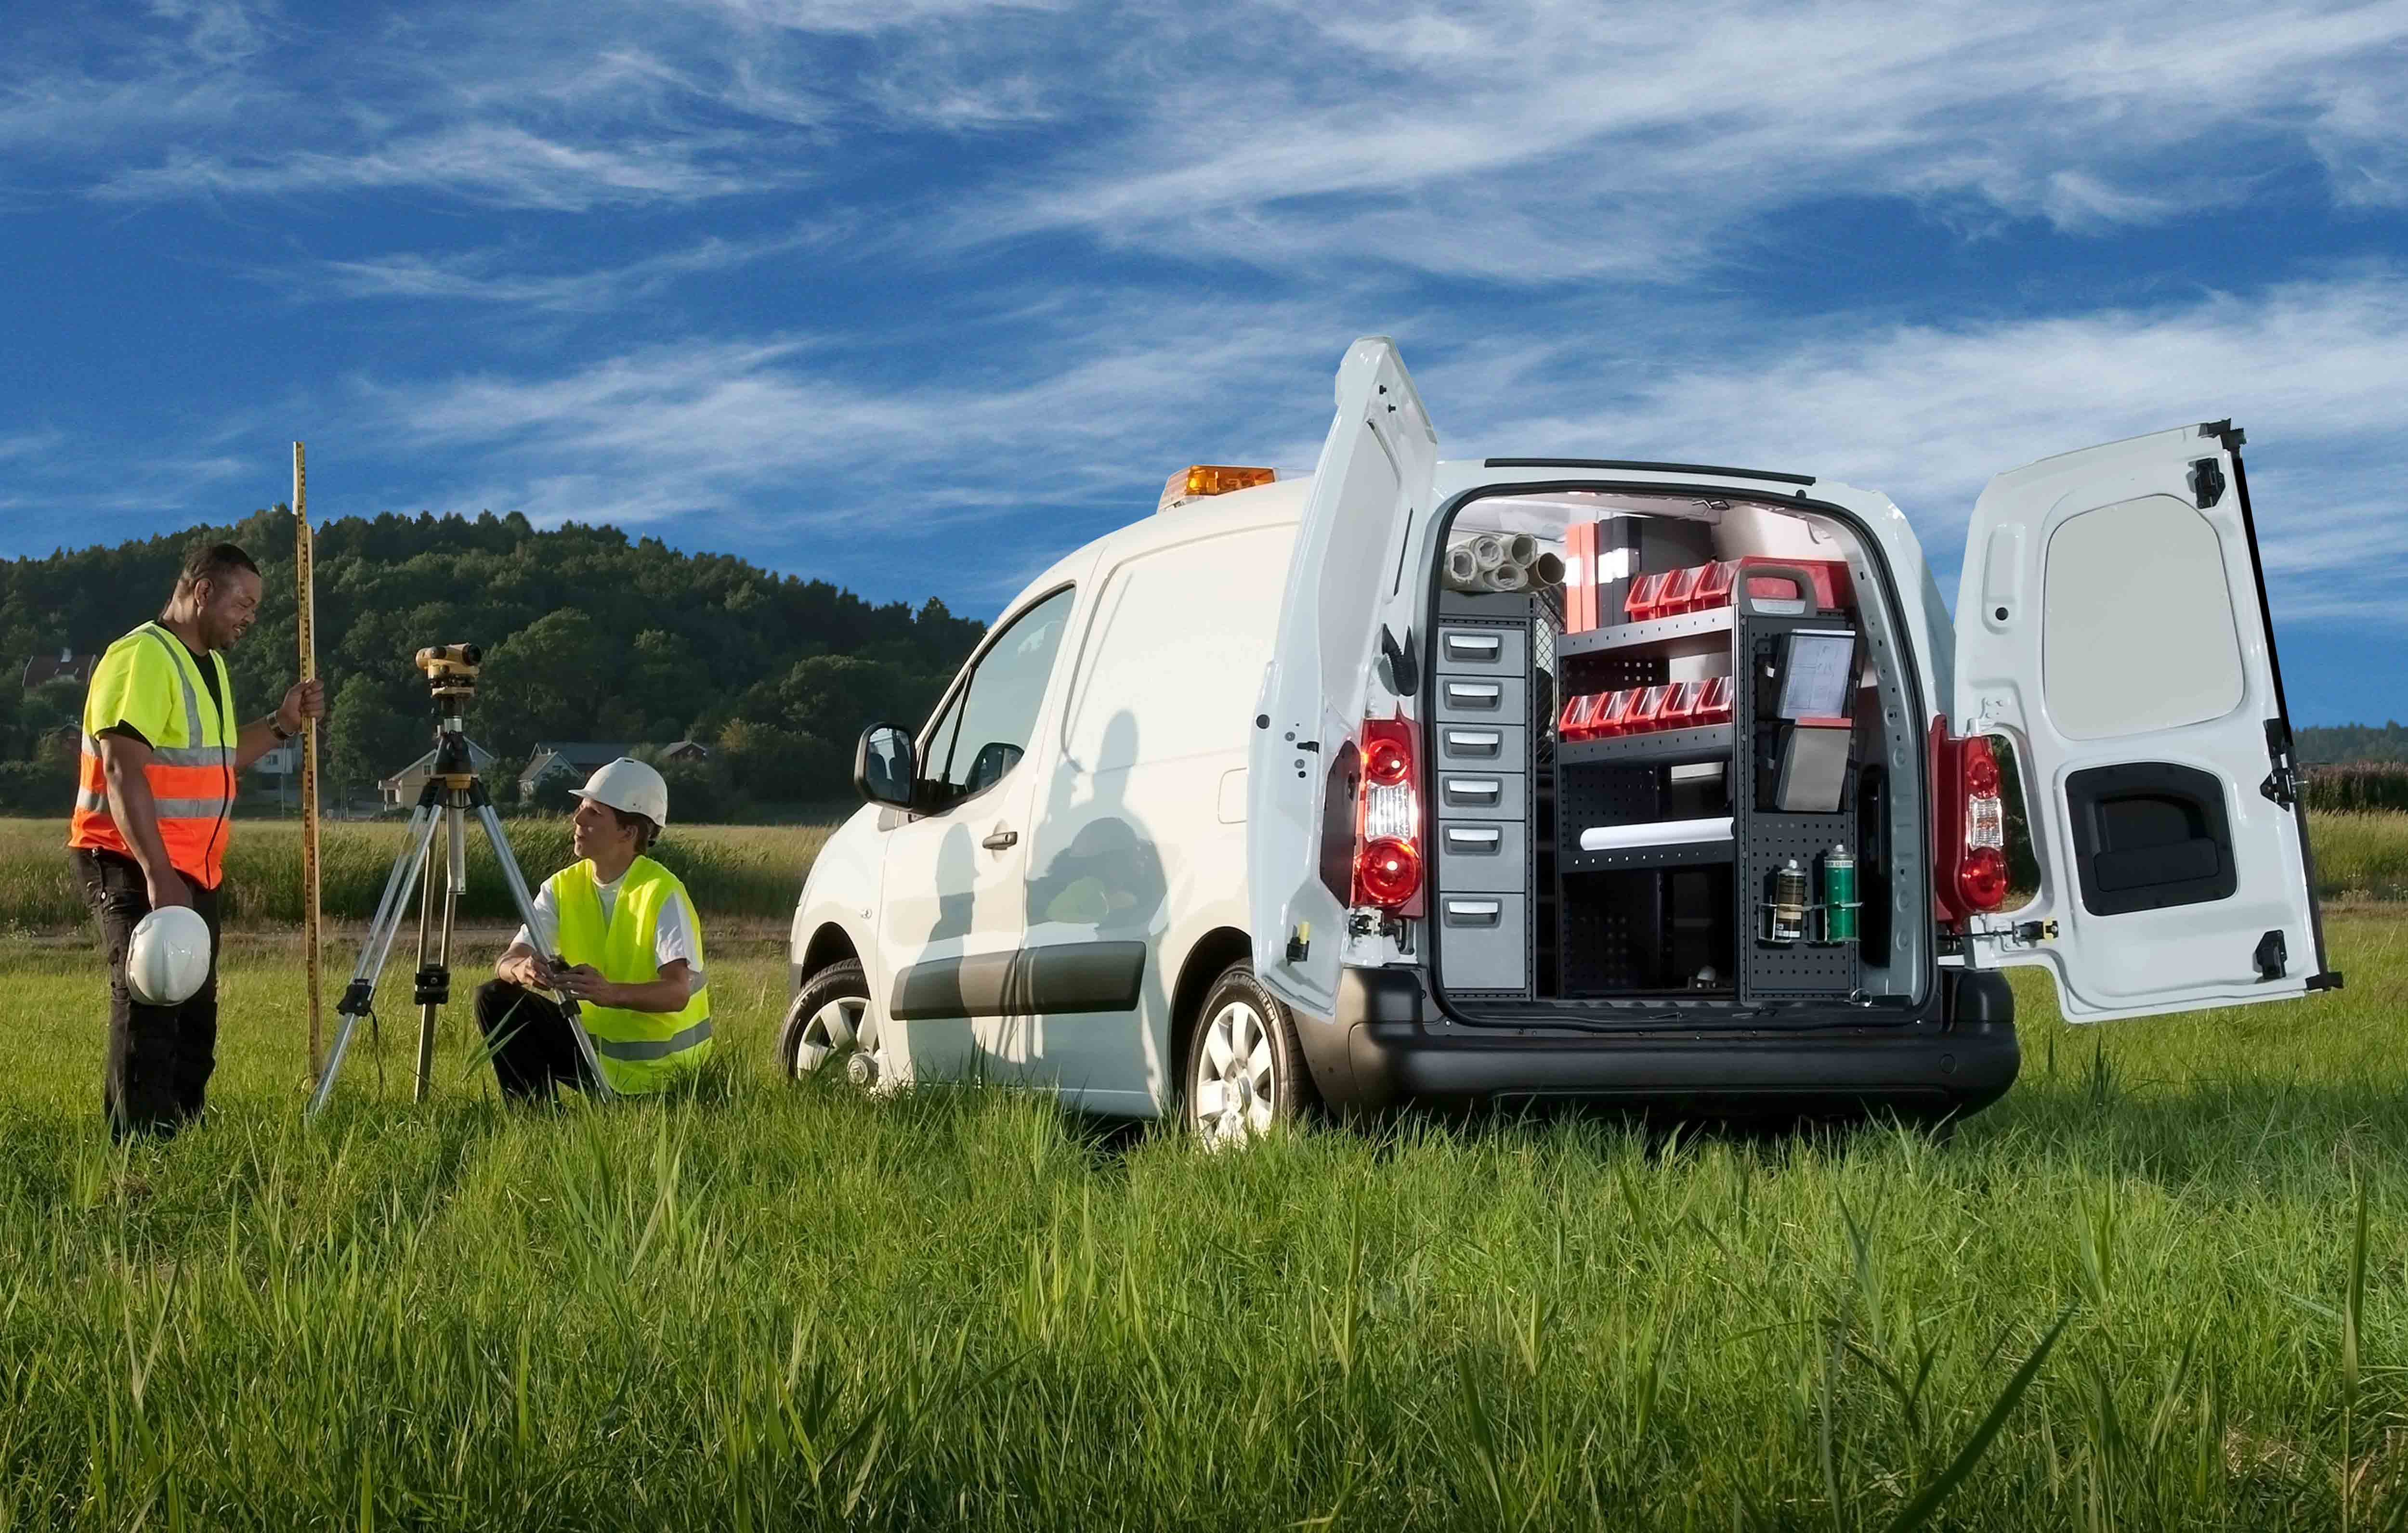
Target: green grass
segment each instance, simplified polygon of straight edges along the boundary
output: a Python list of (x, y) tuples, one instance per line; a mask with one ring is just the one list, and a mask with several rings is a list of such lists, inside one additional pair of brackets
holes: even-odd
[(8, 953), (0, 1166), (0, 1526), (1091, 1527), (1885, 1527), (1997, 1424), (1929, 1526), (2386, 1527), (2408, 1513), (2408, 944), (2398, 918), (2361, 910), (2331, 923), (2348, 990), (2315, 1001), (2070, 1030), (2021, 976), (2027, 1067), (2014, 1094), (1942, 1143), (1909, 1132), (1649, 1141), (1605, 1122), (1313, 1130), (1244, 1153), (1204, 1154), (1171, 1134), (1111, 1139), (999, 1092), (928, 1090), (882, 1103), (784, 1085), (768, 1058), (783, 959), (768, 943), (714, 955), (723, 1055), (701, 1088), (674, 1102), (504, 1114), (448, 1022), (435, 1100), (408, 1104), (408, 1023), (395, 1007), (382, 1081), (363, 1051), (324, 1122), (299, 1124), (299, 987), (287, 943), (239, 938), (226, 967), (226, 1026), (213, 1121), (175, 1143), (112, 1153), (96, 1120), (99, 988), (85, 952), (55, 943)]
[[(791, 915), (802, 879), (833, 825), (670, 826), (652, 853), (681, 878), (705, 916), (781, 919)], [(83, 923), (85, 908), (67, 867), (64, 821), (0, 820), (0, 927), (55, 932)], [(226, 924), (246, 928), (294, 924), (301, 919), (300, 827), (296, 822), (237, 821), (226, 854)], [(366, 922), (372, 914), (402, 844), (400, 823), (328, 824), (322, 828), (322, 907), (329, 918)], [(566, 819), (521, 819), (504, 824), (521, 868), (532, 886), (572, 859)], [(497, 923), (513, 915), (496, 864), (479, 828), (468, 834), (470, 885), (459, 907), (466, 922)]]

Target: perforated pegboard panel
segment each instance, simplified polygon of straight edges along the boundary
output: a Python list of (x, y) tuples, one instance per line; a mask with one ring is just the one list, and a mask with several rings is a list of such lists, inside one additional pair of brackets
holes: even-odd
[(1659, 986), (1664, 931), (1663, 876), (1655, 870), (1574, 874), (1564, 879), (1560, 924), (1561, 994), (1571, 997), (1654, 988)]
[[(1760, 764), (1777, 740), (1777, 721), (1758, 711), (1765, 701), (1759, 681), (1777, 653), (1781, 636), (1799, 627), (1828, 629), (1849, 622), (1843, 613), (1811, 619), (1759, 617), (1742, 611), (1740, 652), (1749, 659), (1746, 674), (1733, 691), (1741, 755), (1734, 767), (1734, 800), (1739, 859), (1735, 886), (1741, 934), (1737, 946), (1742, 1000), (1806, 999), (1850, 995), (1860, 985), (1857, 944), (1827, 945), (1810, 941), (1775, 945), (1764, 940), (1766, 911), (1774, 874), (1793, 857), (1807, 875), (1810, 900), (1821, 899), (1821, 855), (1836, 843), (1858, 850), (1853, 792), (1842, 794), (1841, 811), (1828, 814), (1788, 814), (1759, 808)], [(1806, 937), (1820, 936), (1820, 914), (1810, 911)]]

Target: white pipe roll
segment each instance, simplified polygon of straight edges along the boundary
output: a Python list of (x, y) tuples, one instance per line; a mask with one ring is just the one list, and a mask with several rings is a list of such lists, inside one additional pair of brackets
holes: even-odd
[(1469, 546), (1482, 571), (1493, 570), (1506, 562), (1506, 540), (1500, 534), (1484, 533), (1475, 537)]
[(1515, 533), (1507, 537), (1505, 562), (1522, 566), (1526, 569), (1535, 563), (1541, 551), (1536, 537), (1526, 533)]
[(1508, 563), (1483, 573), (1491, 590), (1508, 593), (1525, 590), (1529, 582), (1528, 573), (1523, 566)]
[(1472, 550), (1469, 545), (1458, 544), (1449, 548), (1446, 556), (1446, 571), (1449, 580), (1458, 589), (1472, 590), (1481, 567)]

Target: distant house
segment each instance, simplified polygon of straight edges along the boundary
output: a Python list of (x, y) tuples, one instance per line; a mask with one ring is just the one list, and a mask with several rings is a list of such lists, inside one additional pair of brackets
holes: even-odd
[(248, 769), (253, 773), (268, 777), (289, 777), (300, 772), (303, 749), (298, 738), (275, 746), (257, 758)]
[(96, 654), (77, 655), (69, 649), (63, 648), (57, 656), (38, 656), (28, 660), (23, 667), (22, 684), (28, 691), (58, 680), (66, 679), (80, 686), (88, 685), (100, 656)]
[(710, 757), (711, 748), (703, 742), (685, 738), (665, 747), (658, 752), (663, 762), (683, 762), (703, 763)]
[[(378, 784), (384, 808), (413, 808), (432, 773), (435, 752), (431, 747), (426, 752)], [(492, 753), (471, 740), (468, 744), (472, 764), (480, 774), (489, 778), (496, 759)]]
[(574, 784), (580, 784), (597, 768), (630, 752), (632, 746), (623, 743), (562, 741), (550, 742), (538, 741), (528, 764), (518, 779), (519, 795), (523, 802), (530, 799), (546, 781), (559, 777)]

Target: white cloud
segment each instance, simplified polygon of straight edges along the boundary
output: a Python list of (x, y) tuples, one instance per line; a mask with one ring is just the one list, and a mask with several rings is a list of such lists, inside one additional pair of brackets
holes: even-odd
[(528, 270), (527, 251), (492, 249), (450, 255), (401, 254), (322, 262), (310, 268), (261, 270), (261, 279), (305, 297), (460, 301), (563, 311), (601, 312), (652, 294), (681, 279), (733, 270), (765, 259), (821, 245), (839, 235), (842, 225), (832, 222), (813, 229), (745, 240), (709, 236), (681, 248), (615, 265), (570, 271)]

